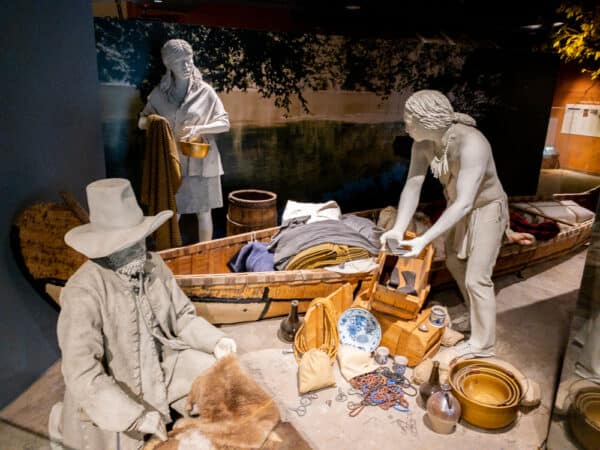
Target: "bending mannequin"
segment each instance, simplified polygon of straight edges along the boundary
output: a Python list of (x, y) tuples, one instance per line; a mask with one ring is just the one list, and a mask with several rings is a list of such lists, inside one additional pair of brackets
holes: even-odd
[[(445, 233), (446, 264), (457, 283), (470, 311), (471, 327), (471, 338), (453, 348), (459, 355), (472, 354), (480, 356), (490, 356), (494, 354), (496, 319), (496, 305), (492, 273), (508, 221), (507, 197), (498, 178), (489, 142), (482, 133), (475, 128), (475, 120), (467, 115), (454, 112), (449, 100), (439, 91), (423, 90), (415, 93), (407, 100), (404, 115), (407, 133), (414, 139), (408, 177), (400, 197), (397, 216), (393, 228), (381, 236), (382, 246), (390, 238), (398, 239), (400, 244), (410, 249), (403, 257), (415, 257), (435, 238)], [(443, 185), (448, 206), (433, 226), (422, 235), (410, 240), (404, 240), (404, 234), (417, 208), (422, 185), (429, 165), (433, 174)]]
[(167, 439), (165, 425), (171, 421), (170, 408), (185, 416), (186, 397), (194, 379), (221, 357), (236, 351), (236, 343), (221, 331), (196, 314), (195, 308), (177, 284), (171, 272), (159, 255), (146, 252), (145, 238), (172, 216), (172, 211), (163, 211), (155, 216), (144, 217), (127, 179), (105, 179), (88, 184), (87, 194), (91, 222), (70, 230), (65, 236), (66, 244), (90, 258), (69, 280), (61, 293), (61, 308), (57, 328), (65, 387), (64, 401), (53, 407), (49, 423), (51, 438), (61, 442), (66, 448), (95, 450), (116, 449), (127, 450), (141, 448), (146, 434), (154, 435), (162, 440)]
[(197, 140), (201, 135), (211, 146), (206, 158), (191, 158), (179, 153), (183, 178), (181, 186), (176, 195), (178, 214), (197, 214), (199, 241), (211, 240), (213, 232), (211, 209), (223, 206), (220, 176), (224, 173), (214, 134), (226, 132), (230, 128), (228, 115), (214, 89), (204, 81), (193, 60), (193, 51), (189, 43), (180, 39), (173, 39), (166, 42), (161, 49), (162, 60), (167, 70), (160, 83), (151, 92), (138, 123), (139, 128), (147, 129), (147, 115), (157, 114), (166, 118), (170, 125), (176, 142), (183, 140)]

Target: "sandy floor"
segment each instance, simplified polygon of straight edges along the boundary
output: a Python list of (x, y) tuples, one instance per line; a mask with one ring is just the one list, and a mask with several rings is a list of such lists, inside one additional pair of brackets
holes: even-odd
[[(410, 398), (410, 412), (386, 411), (371, 406), (354, 419), (348, 416), (347, 401), (335, 400), (340, 388), (345, 394), (349, 386), (336, 371), (339, 386), (319, 393), (309, 406), (306, 415), (298, 416), (293, 410), (299, 403), (296, 385), (297, 366), (292, 355), (282, 353), (282, 349), (290, 347), (277, 339), (276, 332), (281, 318), (252, 323), (224, 326), (225, 330), (237, 340), (242, 358), (253, 374), (276, 398), (283, 416), (288, 418), (315, 449), (395, 449), (405, 445), (413, 449), (500, 449), (513, 448), (521, 450), (540, 448), (545, 442), (550, 421), (550, 412), (580, 285), (586, 251), (564, 259), (523, 271), (520, 275), (509, 275), (496, 279), (498, 320), (497, 329), (497, 355), (512, 363), (540, 384), (542, 392), (542, 405), (531, 411), (522, 411), (514, 425), (498, 432), (486, 432), (461, 422), (453, 434), (446, 436), (437, 435), (428, 426), (424, 410)], [(0, 413), (0, 417), (12, 425), (0, 424), (0, 449), (49, 448), (44, 441), (49, 410), (61, 397), (64, 389), (58, 361), (43, 377)], [(448, 289), (430, 294), (429, 300), (447, 305), (452, 315), (460, 313), (463, 307), (455, 289)]]

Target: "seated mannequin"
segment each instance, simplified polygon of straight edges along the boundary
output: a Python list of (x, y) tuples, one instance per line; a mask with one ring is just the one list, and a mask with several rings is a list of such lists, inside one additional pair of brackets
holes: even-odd
[[(406, 102), (404, 115), (407, 133), (414, 139), (408, 176), (400, 197), (397, 215), (394, 226), (380, 238), (383, 246), (390, 237), (399, 240), (399, 244), (409, 248), (404, 257), (417, 257), (429, 242), (446, 233), (445, 247), (447, 267), (455, 279), (470, 310), (471, 336), (469, 340), (460, 344), (453, 349), (460, 355), (490, 356), (494, 354), (496, 319), (496, 311), (494, 287), (491, 277), (508, 221), (507, 197), (498, 178), (489, 142), (481, 132), (475, 128), (475, 120), (467, 115), (454, 112), (449, 100), (439, 91), (423, 90), (413, 94)], [(416, 210), (425, 176), (429, 165), (434, 176), (442, 183), (448, 206), (437, 221), (422, 235), (410, 240), (404, 240), (404, 234)]]
[(146, 253), (145, 238), (172, 216), (172, 211), (163, 211), (155, 216), (144, 217), (127, 179), (105, 179), (88, 184), (87, 195), (91, 222), (72, 229), (65, 236), (65, 243), (89, 258), (69, 280), (61, 293), (61, 308), (57, 328), (65, 387), (64, 401), (53, 408), (50, 420), (50, 435), (68, 448), (105, 450), (110, 448), (131, 449), (140, 448), (147, 434), (166, 440), (166, 426), (171, 420), (170, 407), (185, 416), (186, 397), (194, 379), (221, 357), (236, 351), (236, 344), (221, 331), (195, 313), (195, 308), (177, 284), (170, 270), (156, 253)]
[(139, 118), (138, 125), (140, 129), (147, 129), (147, 115), (157, 114), (167, 119), (177, 143), (181, 140), (196, 140), (202, 136), (210, 145), (210, 149), (206, 157), (201, 159), (186, 156), (179, 152), (183, 179), (176, 196), (178, 214), (197, 214), (199, 241), (211, 240), (213, 232), (211, 209), (223, 206), (220, 176), (224, 174), (219, 151), (213, 134), (229, 131), (229, 119), (221, 101), (212, 87), (203, 81), (200, 71), (194, 66), (193, 51), (189, 43), (180, 39), (173, 39), (166, 42), (161, 50), (162, 60), (167, 70), (159, 85), (154, 88), (148, 97), (146, 105)]

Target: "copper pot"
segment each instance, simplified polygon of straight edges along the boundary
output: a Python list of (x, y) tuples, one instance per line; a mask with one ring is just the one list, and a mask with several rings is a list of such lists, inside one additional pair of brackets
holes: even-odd
[(515, 382), (513, 386), (517, 387), (518, 394), (511, 404), (496, 406), (480, 402), (469, 397), (464, 393), (462, 385), (457, 384), (457, 372), (463, 368), (475, 365), (481, 365), (491, 367), (500, 372), (506, 373), (503, 369), (488, 361), (473, 359), (475, 360), (466, 360), (457, 362), (450, 367), (448, 379), (454, 394), (461, 404), (462, 412), (462, 418), (467, 422), (475, 426), (485, 429), (497, 429), (506, 427), (515, 421), (517, 417), (520, 399), (522, 395), (520, 385)]
[(569, 422), (570, 428), (575, 438), (585, 450), (596, 450), (600, 441), (600, 387), (589, 387), (581, 389), (577, 394), (574, 401), (571, 405), (569, 413)]
[(182, 153), (186, 156), (196, 158), (205, 158), (207, 155), (210, 148), (210, 144), (203, 141), (188, 141), (180, 140), (179, 143), (179, 147)]

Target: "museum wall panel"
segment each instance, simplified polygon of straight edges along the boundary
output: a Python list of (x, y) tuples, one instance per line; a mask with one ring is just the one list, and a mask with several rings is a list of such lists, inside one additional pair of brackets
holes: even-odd
[(1, 189), (2, 203), (0, 207), (2, 230), (1, 234), (0, 283), (2, 290), (0, 301), (0, 407), (5, 406), (41, 375), (60, 356), (56, 338), (57, 309), (35, 292), (18, 268), (11, 250), (10, 235), (11, 225), (16, 216), (26, 208), (39, 201), (59, 201), (59, 191), (70, 191), (83, 201), (86, 183), (105, 175), (100, 124), (97, 70), (95, 55), (91, 5), (87, 2), (60, 0), (50, 2), (22, 1), (0, 3), (0, 27), (2, 34), (0, 83), (3, 87), (0, 127), (2, 139)]
[[(566, 65), (560, 69), (552, 107), (558, 109), (556, 128), (554, 139), (554, 147), (558, 153), (561, 168), (575, 170), (600, 176), (600, 82), (596, 80), (591, 80), (588, 74), (582, 74), (577, 67)], [(591, 122), (590, 129), (576, 129), (587, 126), (587, 122)], [(565, 124), (565, 118), (571, 122)], [(571, 105), (569, 111), (567, 105)]]

